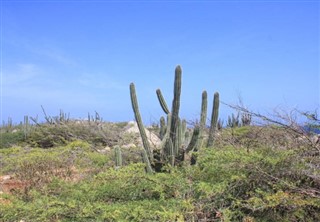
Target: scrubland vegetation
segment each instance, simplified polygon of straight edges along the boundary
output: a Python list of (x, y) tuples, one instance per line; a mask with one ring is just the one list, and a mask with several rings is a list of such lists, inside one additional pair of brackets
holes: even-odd
[[(158, 173), (147, 173), (140, 154), (141, 149), (135, 134), (122, 134), (126, 123), (114, 123), (79, 121), (69, 121), (58, 124), (43, 123), (38, 125), (31, 125), (27, 135), (24, 135), (23, 125), (5, 126), (1, 128), (0, 175), (11, 175), (12, 187), (2, 192), (0, 198), (0, 221), (173, 221), (320, 221), (320, 175), (319, 144), (311, 142), (312, 135), (295, 133), (287, 128), (273, 124), (262, 126), (251, 125), (247, 126), (224, 127), (217, 132), (214, 147), (198, 149), (196, 164), (192, 165), (187, 161), (175, 167), (168, 164)], [(138, 146), (134, 148), (121, 148), (122, 156), (122, 166), (115, 167), (116, 160), (113, 145), (134, 143)], [(112, 147), (104, 152), (105, 146)], [(153, 132), (160, 132), (155, 126)]]
[[(306, 120), (300, 125), (289, 116), (276, 114), (278, 118), (269, 117), (254, 113), (242, 107), (234, 107), (236, 115), (230, 115), (225, 125), (218, 117), (219, 94), (215, 94), (211, 118), (207, 122), (207, 94), (203, 92), (200, 121), (197, 125), (188, 124), (177, 116), (179, 100), (179, 69), (176, 69), (174, 105), (170, 112), (161, 93), (157, 91), (160, 104), (167, 116), (167, 122), (164, 118), (146, 130), (142, 123), (134, 85), (130, 86), (133, 109), (139, 128), (138, 134), (126, 131), (129, 123), (112, 123), (102, 121), (98, 114), (85, 120), (72, 120), (62, 112), (56, 117), (45, 116), (46, 123), (39, 123), (34, 119), (26, 117), (23, 123), (16, 125), (9, 121), (1, 126), (0, 162), (0, 221), (23, 221), (27, 222), (42, 221), (216, 221), (320, 221), (320, 149), (319, 136), (314, 132), (320, 129), (320, 119), (314, 114), (295, 112)], [(163, 140), (157, 145), (151, 143), (147, 137), (152, 133)]]

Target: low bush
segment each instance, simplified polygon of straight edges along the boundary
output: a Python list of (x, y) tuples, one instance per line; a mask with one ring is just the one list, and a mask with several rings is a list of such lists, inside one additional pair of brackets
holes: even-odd
[(12, 146), (17, 145), (25, 141), (25, 137), (23, 132), (22, 131), (19, 131), (15, 132), (1, 132), (0, 135), (0, 149), (4, 148), (8, 148)]
[(20, 220), (31, 221), (183, 221), (187, 216), (192, 217), (192, 204), (184, 197), (190, 188), (181, 173), (177, 172), (169, 174), (164, 173), (151, 175), (145, 173), (143, 164), (134, 164), (117, 170), (111, 168), (89, 180), (78, 183), (66, 183), (58, 179), (54, 180), (40, 191), (35, 189), (29, 195), (28, 201), (19, 196), (9, 198), (10, 204), (0, 204), (0, 217), (5, 221), (16, 221)]
[(320, 194), (319, 190), (320, 184), (305, 174), (307, 166), (303, 162), (297, 153), (293, 151), (279, 150), (275, 150), (268, 148), (257, 148), (249, 152), (245, 149), (236, 149), (232, 147), (226, 147), (219, 149), (203, 150), (198, 157), (199, 162), (198, 167), (191, 168), (194, 182), (195, 192), (195, 198), (202, 212), (219, 214), (223, 221), (240, 221), (247, 217), (255, 218), (259, 221), (302, 221), (320, 221)]

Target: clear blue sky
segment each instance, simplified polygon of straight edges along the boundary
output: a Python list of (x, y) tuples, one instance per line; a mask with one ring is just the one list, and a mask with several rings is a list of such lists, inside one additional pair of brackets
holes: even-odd
[[(163, 113), (157, 100), (155, 90), (160, 87), (170, 107), (173, 96), (173, 82), (175, 65), (180, 64), (183, 70), (181, 108), (181, 116), (189, 120), (199, 119), (202, 90), (208, 90), (208, 113), (210, 117), (214, 91), (219, 91), (221, 100), (227, 103), (236, 104), (240, 95), (248, 108), (260, 112), (271, 112), (275, 108), (291, 109), (296, 108), (306, 111), (313, 111), (320, 108), (320, 76), (319, 72), (320, 30), (320, 1), (66, 1), (10, 1), (1, 2), (1, 118), (6, 121), (9, 116), (16, 122), (22, 121), (24, 115), (43, 117), (41, 105), (43, 105), (49, 115), (56, 116), (61, 108), (75, 118), (86, 118), (89, 111), (92, 115), (96, 110), (106, 121), (126, 121), (134, 119), (129, 94), (129, 83), (135, 82), (140, 107), (143, 118), (146, 122), (155, 122)], [(224, 119), (232, 111), (221, 105), (221, 115)]]

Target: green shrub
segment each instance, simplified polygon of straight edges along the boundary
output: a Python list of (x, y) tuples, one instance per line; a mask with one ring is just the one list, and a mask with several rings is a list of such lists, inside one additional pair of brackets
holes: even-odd
[[(0, 167), (1, 165), (0, 173), (5, 174), (15, 174), (17, 179), (25, 180), (46, 181), (46, 177), (51, 178), (59, 175), (65, 177), (72, 177), (75, 172), (73, 172), (76, 168), (78, 174), (82, 171), (86, 174), (95, 173), (99, 172), (108, 166), (112, 166), (111, 156), (99, 153), (92, 148), (91, 145), (86, 142), (77, 140), (69, 143), (65, 146), (47, 149), (35, 148), (29, 148), (13, 147), (0, 150)], [(42, 174), (43, 178), (40, 180), (39, 178)]]
[(287, 132), (282, 132), (280, 128), (269, 127), (265, 128), (248, 126), (238, 128), (222, 130), (215, 147), (208, 149), (202, 149), (196, 154), (197, 164), (192, 166), (186, 165), (174, 168), (165, 165), (163, 173), (147, 174), (143, 163), (129, 164), (142, 160), (136, 157), (140, 148), (124, 150), (124, 166), (118, 170), (114, 169), (113, 153), (103, 154), (96, 151), (96, 147), (92, 140), (85, 141), (73, 135), (61, 145), (46, 149), (22, 147), (17, 146), (0, 150), (0, 174), (14, 174), (17, 179), (26, 180), (34, 185), (28, 187), (27, 193), (16, 192), (10, 195), (0, 194), (0, 221), (165, 221), (320, 221), (320, 197), (319, 193), (320, 179), (319, 158), (305, 146), (303, 150), (291, 142)]
[(105, 172), (99, 174), (95, 177), (79, 183), (66, 183), (60, 180), (55, 179), (42, 190), (31, 190), (28, 200), (23, 199), (18, 196), (10, 198), (11, 204), (0, 204), (0, 217), (5, 221), (16, 221), (20, 220), (33, 221), (183, 221), (187, 217), (192, 217), (193, 205), (184, 197), (189, 189), (185, 180), (182, 174), (178, 172), (155, 174), (145, 174), (143, 163), (122, 167), (120, 170), (109, 169)]
[(2, 148), (6, 148), (10, 147), (14, 145), (18, 145), (19, 144), (25, 140), (24, 133), (22, 131), (18, 131), (16, 132), (1, 132), (0, 135), (0, 149)]
[(317, 221), (320, 216), (320, 202), (318, 197), (307, 192), (313, 190), (299, 165), (300, 159), (294, 151), (274, 150), (267, 148), (257, 148), (249, 152), (244, 149), (237, 149), (230, 147), (225, 147), (222, 149), (215, 149), (205, 150), (201, 152), (198, 158), (199, 163), (198, 167), (192, 169), (192, 173), (194, 181), (195, 197), (204, 212), (210, 213), (213, 206), (218, 212), (222, 213), (223, 220), (237, 221), (242, 220), (246, 215), (261, 221), (298, 221), (303, 217), (307, 219), (306, 221)]

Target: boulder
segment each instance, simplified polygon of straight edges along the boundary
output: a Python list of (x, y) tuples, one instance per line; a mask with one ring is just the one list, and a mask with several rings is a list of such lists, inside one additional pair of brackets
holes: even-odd
[[(150, 144), (152, 145), (150, 146), (156, 147), (160, 145), (161, 143), (161, 141), (159, 137), (154, 133), (150, 131), (146, 128), (145, 127), (145, 131)], [(134, 121), (130, 121), (124, 129), (124, 133), (127, 133), (140, 134), (138, 126), (136, 122)], [(142, 145), (142, 140), (140, 136), (137, 138), (139, 138), (138, 141), (139, 145)]]

